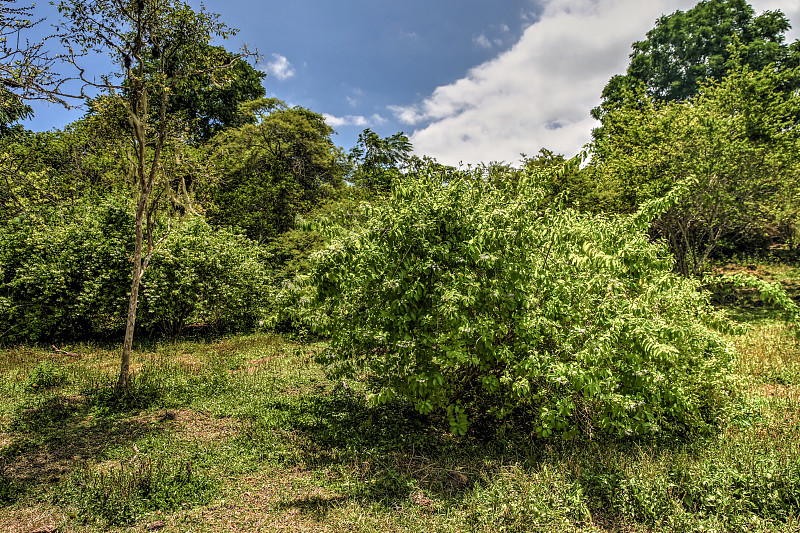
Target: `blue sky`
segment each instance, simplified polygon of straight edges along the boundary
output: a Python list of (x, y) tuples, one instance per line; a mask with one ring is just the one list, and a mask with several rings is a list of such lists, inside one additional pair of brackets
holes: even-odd
[[(694, 6), (695, 0), (368, 0), (285, 0), (280, 2), (249, 0), (204, 0), (203, 5), (240, 33), (223, 45), (234, 51), (244, 44), (257, 49), (262, 58), (255, 66), (268, 74), (264, 82), (267, 94), (321, 113), (337, 132), (334, 141), (348, 150), (366, 126), (385, 136), (402, 130), (410, 136), (418, 154), (431, 155), (445, 163), (492, 161), (519, 162), (520, 153), (534, 154), (543, 147), (572, 156), (589, 140), (593, 122), (588, 111), (599, 102), (602, 88), (611, 76), (625, 71), (632, 41), (641, 40), (660, 15)], [(81, 111), (66, 112), (54, 106), (37, 106), (35, 118), (27, 126), (38, 131), (59, 127), (81, 116)], [(757, 13), (770, 9), (781, 9), (796, 26), (800, 26), (800, 0), (750, 0)], [(55, 17), (53, 7), (40, 3), (41, 16)], [(189, 4), (198, 9), (201, 2), (190, 0)], [(794, 29), (788, 38), (800, 36)]]

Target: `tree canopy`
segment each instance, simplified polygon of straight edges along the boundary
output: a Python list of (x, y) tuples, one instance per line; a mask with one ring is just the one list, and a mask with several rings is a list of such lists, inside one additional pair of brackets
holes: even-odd
[[(698, 92), (700, 81), (723, 78), (738, 61), (757, 71), (771, 64), (778, 68), (789, 68), (800, 65), (800, 42), (786, 44), (784, 35), (791, 27), (787, 18), (781, 11), (767, 11), (758, 16), (746, 0), (704, 0), (688, 11), (679, 10), (659, 18), (644, 40), (633, 43), (627, 74), (612, 77), (603, 90), (601, 105), (591, 112), (599, 120), (611, 109), (631, 97), (631, 91), (641, 84), (649, 96), (661, 101), (686, 100)], [(797, 88), (800, 77), (788, 80), (786, 89)], [(735, 53), (739, 58), (732, 62)]]
[(301, 107), (289, 107), (282, 101), (275, 99), (262, 99), (242, 105), (241, 112), (252, 117), (252, 123), (225, 131), (214, 139), (208, 149), (218, 171), (219, 183), (210, 191), (208, 217), (213, 224), (241, 228), (253, 239), (264, 241), (292, 228), (297, 215), (307, 212), (343, 184), (343, 157), (331, 139), (333, 131), (321, 115)]
[(167, 115), (181, 114), (188, 122), (190, 138), (198, 144), (207, 141), (215, 134), (227, 128), (241, 126), (254, 120), (252, 115), (240, 112), (240, 104), (264, 97), (265, 91), (262, 84), (265, 74), (256, 70), (246, 61), (237, 55), (226, 51), (223, 47), (206, 45), (205, 54), (220, 65), (231, 65), (213, 77), (209, 72), (200, 72), (185, 78), (177, 85), (167, 104)]
[(718, 82), (709, 81), (701, 85), (699, 94), (690, 101), (664, 102), (641, 93), (605, 116), (604, 133), (593, 145), (594, 159), (589, 171), (594, 172), (605, 210), (631, 213), (647, 201), (661, 198), (673, 204), (659, 219), (655, 229), (668, 240), (677, 261), (677, 269), (685, 275), (698, 273), (725, 233), (764, 232), (768, 226), (796, 214), (800, 149), (800, 132), (795, 119), (800, 108), (800, 100), (796, 94), (785, 96), (780, 89), (787, 81), (798, 76), (797, 69), (776, 70), (770, 66), (756, 72), (742, 65)]

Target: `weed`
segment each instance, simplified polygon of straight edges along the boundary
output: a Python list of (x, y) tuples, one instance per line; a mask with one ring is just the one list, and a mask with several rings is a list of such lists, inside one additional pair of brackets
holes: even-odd
[(148, 512), (155, 511), (171, 511), (208, 502), (217, 489), (217, 483), (205, 473), (195, 472), (191, 463), (176, 457), (162, 457), (154, 460), (146, 457), (103, 470), (86, 467), (74, 473), (63, 495), (76, 507), (79, 518), (86, 523), (97, 522), (118, 525), (129, 525)]
[(3, 459), (0, 458), (0, 506), (2, 506), (15, 502), (22, 491), (22, 489), (16, 481), (7, 474)]
[(31, 372), (25, 384), (26, 391), (35, 392), (40, 392), (60, 386), (65, 383), (67, 379), (67, 375), (63, 367), (49, 360), (46, 360), (39, 363)]

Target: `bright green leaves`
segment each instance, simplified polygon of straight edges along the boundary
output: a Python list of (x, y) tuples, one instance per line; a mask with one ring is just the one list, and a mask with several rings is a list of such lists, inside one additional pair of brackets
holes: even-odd
[[(1, 343), (43, 342), (61, 338), (113, 335), (124, 329), (130, 284), (133, 216), (129, 204), (109, 198), (99, 206), (87, 206), (89, 201), (76, 205), (69, 221), (56, 218), (48, 225), (39, 224), (32, 216), (15, 218), (0, 230), (0, 330)], [(264, 288), (270, 280), (263, 263), (263, 253), (256, 244), (239, 235), (211, 228), (200, 218), (192, 218), (174, 228), (153, 256), (148, 273), (142, 282), (137, 325), (152, 333), (177, 333), (189, 325), (213, 327), (223, 330), (252, 328), (265, 314), (266, 296)]]
[(465, 435), (468, 429), (469, 425), (467, 416), (463, 408), (457, 405), (450, 405), (447, 409), (447, 419), (452, 433), (456, 435)]
[(639, 93), (627, 103), (616, 107), (605, 115), (602, 132), (595, 135), (591, 171), (604, 191), (603, 208), (609, 211), (631, 213), (638, 210), (637, 218), (667, 240), (676, 260), (676, 269), (685, 276), (701, 274), (708, 259), (724, 243), (746, 242), (774, 227), (795, 228), (798, 205), (798, 163), (800, 159), (800, 131), (797, 120), (800, 99), (796, 92), (785, 94), (784, 89), (800, 79), (798, 69), (777, 69), (771, 66), (757, 72), (738, 65), (724, 79), (704, 84), (690, 101), (663, 103)]
[(316, 263), (308, 279), (292, 288), (306, 320), (331, 337), (327, 358), (334, 375), (363, 378), (372, 391), (371, 402), (382, 403), (395, 396), (409, 400), (420, 413), (442, 415), (453, 433), (463, 434), (477, 417), (524, 420), (542, 437), (572, 438), (580, 432), (643, 435), (666, 429), (698, 427), (710, 420), (731, 388), (725, 376), (730, 353), (720, 338), (705, 325), (720, 322), (696, 282), (673, 275), (666, 250), (652, 243), (635, 219), (612, 219), (549, 210), (540, 203), (541, 193), (523, 179), (515, 192), (495, 187), (480, 175), (428, 167), (395, 184), (389, 203), (373, 208), (367, 226), (337, 238), (328, 249), (315, 256)]
[(706, 0), (685, 12), (680, 10), (660, 18), (645, 40), (633, 43), (630, 63), (626, 75), (613, 77), (603, 91), (603, 104), (592, 112), (598, 118), (632, 96), (625, 91), (640, 83), (649, 95), (664, 101), (686, 100), (697, 94), (698, 84), (710, 78), (720, 79), (725, 76), (736, 63), (730, 45), (737, 44), (743, 59), (754, 69), (760, 69), (772, 63), (795, 66), (798, 62), (797, 48), (786, 43), (784, 35), (791, 27), (786, 16), (779, 10), (769, 11), (757, 16), (746, 0)]

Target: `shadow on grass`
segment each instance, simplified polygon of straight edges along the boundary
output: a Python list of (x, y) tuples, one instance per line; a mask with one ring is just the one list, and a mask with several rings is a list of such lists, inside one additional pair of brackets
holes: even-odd
[[(602, 469), (600, 457), (621, 455), (628, 448), (650, 447), (655, 455), (674, 447), (668, 443), (653, 444), (606, 442), (557, 442), (543, 441), (522, 431), (488, 432), (482, 436), (456, 437), (440, 429), (444, 423), (418, 414), (411, 406), (399, 402), (377, 407), (368, 407), (362, 398), (345, 393), (327, 395), (281, 399), (253, 414), (249, 425), (238, 438), (240, 444), (284, 466), (299, 466), (308, 471), (321, 472), (331, 489), (349, 499), (376, 504), (389, 511), (408, 501), (411, 494), (421, 491), (440, 500), (456, 504), (496, 476), (503, 474), (509, 465), (516, 465), (526, 471), (538, 471), (544, 463), (564, 465), (577, 482), (582, 482), (582, 472), (595, 472), (586, 468), (586, 462), (598, 462), (597, 467)], [(295, 501), (284, 503), (284, 507), (313, 508), (313, 512), (325, 514), (332, 503), (326, 498), (310, 500), (301, 498)]]
[(159, 398), (155, 390), (134, 388), (122, 394), (110, 387), (98, 387), (77, 395), (64, 395), (52, 391), (42, 396), (35, 396), (23, 405), (19, 406), (7, 426), (10, 442), (0, 449), (0, 474), (7, 484), (15, 486), (16, 495), (57, 482), (75, 467), (102, 456), (105, 451), (131, 443), (144, 436), (162, 430), (150, 421), (130, 418), (131, 414), (151, 405)]
[[(512, 520), (502, 513), (507, 503), (520, 511), (516, 520), (524, 522), (524, 514), (550, 510), (576, 523), (601, 514), (603, 527), (612, 529), (633, 523), (652, 528), (682, 507), (688, 516), (715, 516), (724, 521), (727, 512), (781, 521), (800, 510), (800, 503), (786, 496), (800, 490), (799, 468), (778, 465), (743, 467), (741, 463), (753, 454), (749, 444), (721, 443), (719, 434), (666, 435), (656, 440), (585, 439), (568, 442), (541, 440), (523, 431), (488, 432), (483, 436), (455, 437), (441, 430), (442, 422), (419, 415), (410, 406), (398, 402), (378, 407), (368, 407), (362, 398), (343, 391), (324, 395), (277, 399), (253, 412), (237, 443), (284, 467), (298, 467), (310, 476), (313, 484), (331, 495), (310, 494), (283, 501), (279, 508), (297, 510), (321, 522), (331, 511), (350, 503), (381, 509), (388, 514), (413, 505), (424, 509), (426, 502), (475, 513), (487, 513), (487, 519)], [(770, 498), (777, 489), (782, 496), (773, 502)]]

